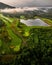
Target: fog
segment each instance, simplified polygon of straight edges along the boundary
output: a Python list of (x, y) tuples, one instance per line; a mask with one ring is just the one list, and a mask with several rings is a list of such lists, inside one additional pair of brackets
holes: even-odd
[(9, 8), (3, 9), (0, 10), (0, 11), (6, 13), (13, 13), (20, 12), (29, 11), (38, 10), (38, 8), (34, 7), (26, 7), (22, 8), (17, 8), (9, 9), (11, 8), (7, 9)]

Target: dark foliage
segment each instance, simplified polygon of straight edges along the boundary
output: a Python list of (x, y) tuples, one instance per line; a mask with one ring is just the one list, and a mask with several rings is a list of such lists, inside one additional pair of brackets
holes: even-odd
[(23, 46), (20, 53), (18, 54), (20, 55), (17, 55), (15, 63), (15, 65), (51, 65), (52, 63), (52, 32), (51, 34), (52, 29), (46, 29), (42, 28), (44, 29), (41, 28), (39, 29), (33, 29), (29, 32), (31, 32), (31, 34), (27, 40), (27, 47), (25, 46)]
[[(13, 65), (52, 65), (52, 29), (51, 28), (33, 28), (32, 30), (30, 30), (30, 35), (29, 38), (27, 39), (27, 45), (22, 45), (20, 51), (16, 54), (16, 59), (14, 61)], [(7, 65), (11, 65), (11, 63), (10, 64), (7, 64)], [(4, 65), (3, 63), (2, 65)], [(6, 64), (5, 65), (6, 65)]]

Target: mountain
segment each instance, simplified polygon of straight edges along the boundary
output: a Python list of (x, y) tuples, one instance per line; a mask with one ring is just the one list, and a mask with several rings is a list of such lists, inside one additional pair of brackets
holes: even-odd
[(5, 4), (1, 2), (0, 3), (0, 9), (11, 8), (16, 8), (9, 5)]

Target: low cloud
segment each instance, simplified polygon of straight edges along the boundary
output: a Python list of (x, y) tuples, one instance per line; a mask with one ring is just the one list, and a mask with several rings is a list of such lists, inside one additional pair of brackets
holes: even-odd
[(0, 11), (6, 13), (15, 13), (20, 12), (29, 11), (38, 10), (38, 8), (34, 7), (26, 7), (22, 8), (18, 8), (10, 9), (11, 8), (7, 9), (9, 8), (3, 9), (0, 10)]

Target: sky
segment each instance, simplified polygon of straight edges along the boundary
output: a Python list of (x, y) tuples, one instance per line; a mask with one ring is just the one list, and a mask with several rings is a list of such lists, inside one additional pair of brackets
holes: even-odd
[(16, 7), (34, 7), (38, 6), (36, 7), (41, 6), (39, 7), (45, 6), (49, 6), (47, 7), (51, 6), (52, 8), (52, 0), (0, 0), (0, 2), (2, 2), (9, 5)]

